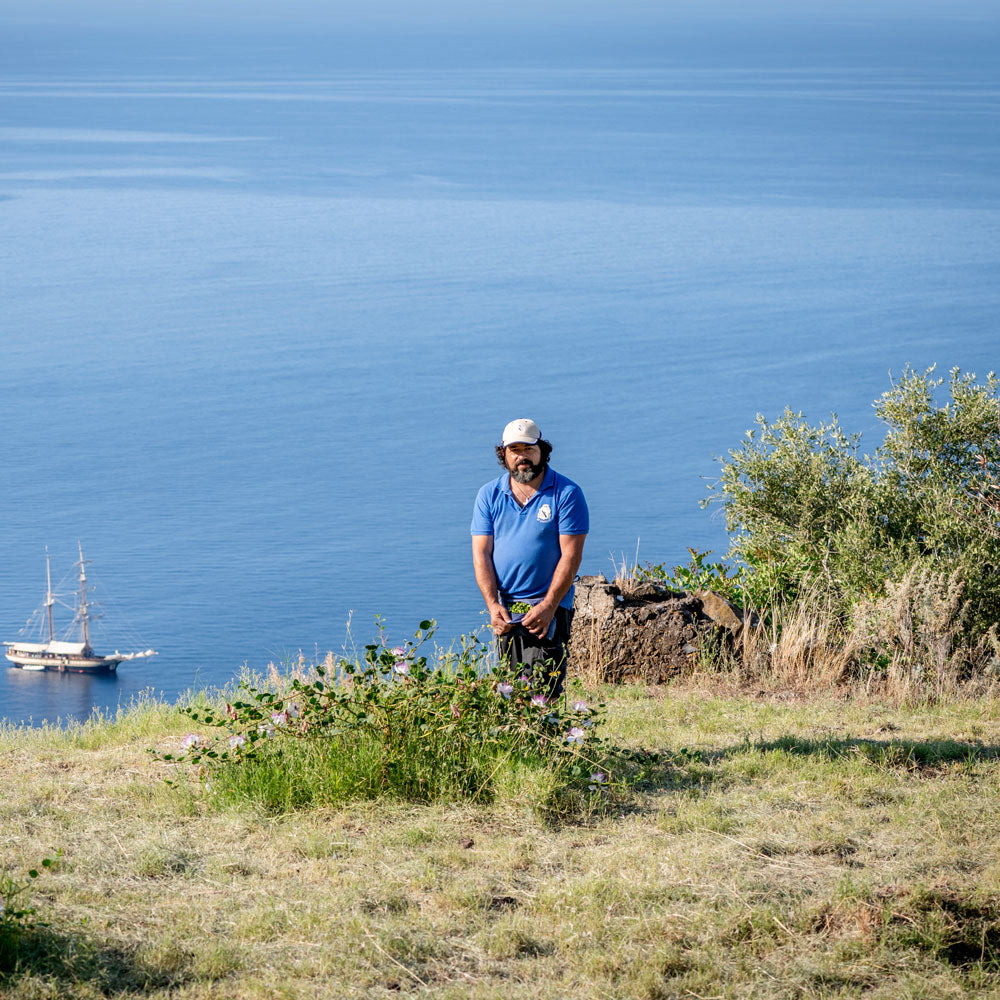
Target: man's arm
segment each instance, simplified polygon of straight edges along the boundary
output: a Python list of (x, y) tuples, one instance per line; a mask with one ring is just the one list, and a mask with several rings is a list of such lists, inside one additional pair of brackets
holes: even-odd
[(497, 580), (493, 560), (494, 539), (492, 535), (472, 535), (473, 560), (476, 580), (490, 614), (490, 626), (496, 635), (503, 634), (510, 630), (513, 626), (507, 611), (500, 601)]
[(546, 635), (559, 604), (572, 585), (580, 566), (586, 535), (559, 535), (560, 555), (551, 583), (544, 599), (533, 607), (523, 618), (522, 623), (527, 630), (540, 638)]

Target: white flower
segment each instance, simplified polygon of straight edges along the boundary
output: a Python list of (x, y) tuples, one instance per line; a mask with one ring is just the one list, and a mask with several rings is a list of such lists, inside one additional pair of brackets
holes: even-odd
[(545, 707), (547, 704), (547, 700), (544, 695), (539, 694), (535, 694), (531, 699), (531, 704), (537, 707)]
[(579, 727), (572, 727), (569, 731), (565, 738), (567, 743), (574, 744), (582, 744), (585, 734), (584, 730)]
[(271, 718), (272, 723), (276, 726), (280, 726), (285, 725), (288, 721), (289, 717), (286, 711), (272, 713)]
[(229, 738), (229, 745), (231, 749), (236, 749), (245, 745), (247, 741), (244, 735), (234, 735)]
[(578, 712), (585, 712), (589, 711), (587, 703), (583, 701), (576, 701), (573, 706), (573, 711)]
[(289, 703), (285, 709), (285, 713), (289, 719), (299, 718), (301, 712), (300, 707), (295, 703)]
[(186, 735), (181, 745), (184, 750), (199, 747), (201, 740), (198, 734), (191, 733)]
[(496, 691), (505, 699), (509, 699), (514, 690), (512, 684), (504, 682), (497, 685)]
[(269, 738), (273, 736), (275, 732), (274, 726), (267, 726), (262, 724), (258, 726), (257, 731), (265, 736)]
[(406, 676), (410, 674), (410, 666), (408, 662), (404, 660), (395, 663), (395, 671), (400, 674)]

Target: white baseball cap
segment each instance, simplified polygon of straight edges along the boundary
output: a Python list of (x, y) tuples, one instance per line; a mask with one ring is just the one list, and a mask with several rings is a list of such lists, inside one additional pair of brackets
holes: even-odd
[(502, 436), (502, 447), (515, 443), (522, 443), (532, 445), (536, 444), (541, 438), (541, 433), (536, 423), (532, 420), (525, 418), (520, 418), (512, 421), (505, 426)]

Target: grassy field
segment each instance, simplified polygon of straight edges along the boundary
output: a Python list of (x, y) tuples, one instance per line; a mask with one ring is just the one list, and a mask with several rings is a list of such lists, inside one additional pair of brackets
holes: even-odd
[(580, 822), (553, 825), (523, 792), (483, 806), (418, 806), (390, 801), (273, 817), (252, 809), (220, 811), (197, 787), (167, 788), (171, 768), (150, 758), (145, 747), (173, 748), (192, 725), (173, 708), (153, 705), (73, 730), (0, 730), (0, 861), (8, 873), (21, 874), (61, 848), (61, 859), (30, 886), (31, 902), (48, 926), (34, 929), (22, 941), (20, 966), (0, 981), (3, 998), (175, 997), (180, 998), (346, 997), (583, 998), (1000, 997), (1000, 700), (960, 700), (910, 707), (825, 696), (808, 698), (699, 688), (691, 682), (669, 688), (608, 690), (608, 736), (620, 745), (664, 750), (647, 786), (630, 792), (616, 807)]

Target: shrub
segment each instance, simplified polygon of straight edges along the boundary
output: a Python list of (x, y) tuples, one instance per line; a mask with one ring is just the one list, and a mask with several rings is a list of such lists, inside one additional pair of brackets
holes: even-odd
[(461, 640), (458, 651), (438, 654), (432, 661), (420, 651), (434, 633), (434, 623), (425, 620), (407, 645), (389, 648), (380, 626), (379, 641), (366, 646), (363, 661), (331, 660), (289, 680), (261, 687), (243, 683), (224, 708), (193, 706), (183, 709), (195, 722), (219, 733), (189, 734), (179, 754), (156, 755), (162, 760), (192, 763), (214, 794), (223, 800), (251, 800), (277, 811), (386, 795), (421, 801), (464, 798), (487, 801), (517, 773), (546, 771), (550, 792), (564, 786), (590, 789), (592, 773), (602, 773), (600, 792), (608, 779), (595, 756), (602, 751), (595, 731), (604, 707), (546, 699), (544, 676), (527, 674), (517, 666), (485, 670), (485, 650), (476, 638)]
[[(907, 368), (897, 383), (874, 402), (876, 413), (886, 427), (885, 439), (871, 456), (860, 453), (861, 435), (845, 433), (836, 418), (814, 426), (789, 408), (774, 422), (759, 415), (743, 444), (721, 460), (722, 472), (705, 504), (721, 503), (733, 539), (729, 555), (743, 567), (742, 588), (763, 604), (768, 593), (787, 599), (818, 583), (847, 622), (855, 605), (898, 596), (900, 587), (915, 574), (937, 574), (960, 583), (963, 604), (949, 612), (947, 628), (968, 638), (985, 633), (1000, 617), (1000, 437), (998, 433), (999, 378), (991, 372), (983, 383), (955, 368), (947, 381), (947, 400), (939, 401), (945, 380)], [(927, 608), (917, 613), (925, 624), (934, 617)]]

